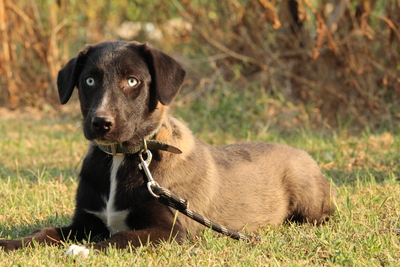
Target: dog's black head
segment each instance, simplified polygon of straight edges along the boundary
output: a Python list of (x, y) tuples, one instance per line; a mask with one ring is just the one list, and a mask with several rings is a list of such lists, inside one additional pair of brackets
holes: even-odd
[(170, 104), (178, 93), (186, 73), (174, 59), (160, 51), (146, 44), (131, 42), (118, 41), (116, 42), (105, 42), (93, 46), (89, 45), (82, 50), (77, 57), (70, 60), (64, 68), (59, 71), (57, 83), (61, 104), (67, 103), (75, 87), (78, 88), (82, 114), (84, 118), (83, 126), (85, 138), (106, 144), (126, 142), (141, 143), (143, 138), (152, 134), (159, 127), (163, 113), (159, 107)]

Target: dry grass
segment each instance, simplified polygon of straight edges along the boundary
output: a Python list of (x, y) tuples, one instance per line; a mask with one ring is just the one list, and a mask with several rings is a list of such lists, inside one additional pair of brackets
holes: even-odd
[[(0, 63), (0, 105), (15, 108), (23, 106), (33, 106), (45, 109), (57, 103), (56, 82), (57, 70), (85, 44), (126, 37), (154, 43), (163, 50), (175, 54), (188, 70), (188, 76), (183, 92), (188, 94), (187, 102), (191, 100), (191, 92), (196, 91), (198, 100), (204, 100), (210, 94), (215, 98), (215, 93), (223, 86), (231, 92), (249, 91), (266, 99), (292, 103), (294, 112), (301, 112), (303, 117), (311, 114), (314, 127), (341, 127), (346, 124), (358, 129), (396, 129), (400, 118), (399, 104), (400, 94), (400, 4), (395, 0), (331, 1), (290, 0), (280, 1), (250, 0), (244, 1), (198, 1), (176, 0), (168, 2), (158, 0), (129, 3), (125, 1), (108, 1), (77, 3), (65, 1), (13, 0), (0, 0), (0, 34), (1, 38)], [(125, 21), (153, 23), (155, 30), (148, 30), (136, 23), (127, 28), (120, 27)], [(157, 16), (147, 16), (150, 10), (157, 10)], [(140, 31), (135, 32), (134, 27), (142, 27)]]

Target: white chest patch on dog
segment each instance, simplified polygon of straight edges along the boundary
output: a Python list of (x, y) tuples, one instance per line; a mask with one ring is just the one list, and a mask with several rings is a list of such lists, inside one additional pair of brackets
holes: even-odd
[(93, 214), (102, 220), (107, 226), (112, 234), (122, 230), (130, 230), (126, 223), (126, 219), (129, 213), (129, 210), (119, 210), (119, 211), (115, 209), (115, 199), (117, 191), (117, 173), (119, 168), (124, 160), (124, 156), (113, 156), (113, 160), (111, 168), (110, 183), (110, 190), (108, 200), (105, 196), (106, 207), (101, 211), (92, 211), (86, 210), (86, 212)]

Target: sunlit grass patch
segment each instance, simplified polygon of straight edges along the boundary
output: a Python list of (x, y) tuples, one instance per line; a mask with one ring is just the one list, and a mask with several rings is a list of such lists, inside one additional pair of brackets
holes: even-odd
[[(291, 133), (283, 133), (273, 128), (249, 134), (231, 129), (225, 124), (218, 128), (218, 123), (223, 124), (223, 116), (230, 116), (226, 109), (212, 110), (206, 119), (199, 119), (195, 134), (205, 141), (209, 140), (218, 145), (249, 139), (283, 143), (306, 150), (317, 160), (326, 176), (336, 183), (339, 195), (336, 214), (325, 224), (318, 227), (308, 225), (286, 224), (279, 227), (266, 226), (254, 234), (261, 237), (260, 242), (248, 242), (236, 241), (205, 230), (201, 236), (188, 239), (183, 244), (165, 243), (156, 246), (146, 245), (142, 247), (123, 250), (110, 249), (105, 253), (91, 254), (87, 259), (66, 257), (64, 252), (75, 242), (69, 241), (57, 247), (48, 247), (41, 245), (7, 254), (1, 253), (0, 266), (77, 266), (215, 266), (336, 266), (340, 265), (363, 266), (396, 266), (400, 260), (400, 248), (399, 237), (400, 219), (399, 150), (400, 136), (393, 133), (364, 133), (357, 136), (338, 131), (332, 134), (313, 132), (306, 128), (299, 129)], [(0, 162), (0, 238), (15, 238), (27, 235), (39, 227), (69, 225), (74, 207), (74, 197), (77, 184), (77, 174), (88, 143), (83, 137), (78, 123), (71, 119), (45, 118), (41, 120), (0, 120)], [(249, 126), (258, 121), (257, 116), (249, 115), (250, 120), (243, 122)], [(206, 131), (200, 131), (215, 119), (217, 123)], [(237, 119), (227, 120), (232, 126)], [(197, 122), (189, 121), (190, 128)], [(213, 116), (221, 111), (221, 117)]]

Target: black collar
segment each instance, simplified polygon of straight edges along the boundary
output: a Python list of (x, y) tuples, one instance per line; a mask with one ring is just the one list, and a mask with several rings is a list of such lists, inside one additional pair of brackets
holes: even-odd
[[(144, 148), (144, 144), (140, 145), (131, 145), (128, 143), (118, 143), (109, 145), (105, 145), (97, 143), (97, 146), (103, 151), (108, 154), (113, 155), (118, 155), (135, 154), (143, 150)], [(177, 154), (183, 153), (180, 149), (176, 147), (160, 141), (154, 140), (146, 140), (147, 145), (147, 149), (152, 150), (161, 150), (166, 151)]]

